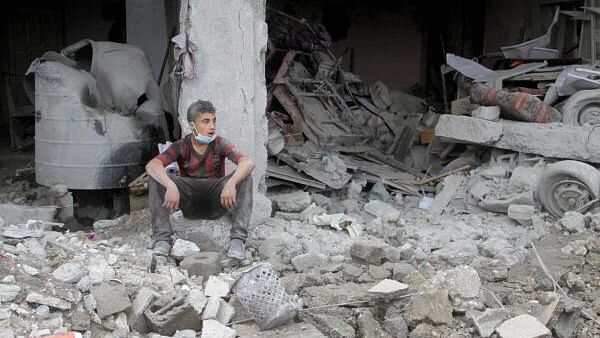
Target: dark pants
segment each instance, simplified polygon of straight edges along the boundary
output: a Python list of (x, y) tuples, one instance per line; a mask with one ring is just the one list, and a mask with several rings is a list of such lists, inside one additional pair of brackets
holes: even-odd
[[(225, 209), (221, 204), (220, 198), (223, 187), (231, 175), (221, 178), (196, 178), (184, 177), (168, 174), (176, 185), (180, 194), (179, 206), (185, 218), (192, 219), (206, 219), (213, 220), (228, 214), (232, 222), (232, 227), (230, 231), (230, 238), (245, 241), (247, 237), (247, 229), (251, 214), (253, 200), (252, 193), (252, 179), (250, 175), (239, 183), (236, 189), (236, 207), (230, 210)], [(171, 236), (173, 232), (169, 217), (169, 210), (163, 207), (164, 197), (166, 189), (149, 175), (149, 199), (152, 228), (152, 238), (153, 242), (162, 241), (172, 242)]]

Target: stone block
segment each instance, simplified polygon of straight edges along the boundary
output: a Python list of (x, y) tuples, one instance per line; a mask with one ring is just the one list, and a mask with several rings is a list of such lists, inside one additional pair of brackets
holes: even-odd
[(182, 260), (186, 257), (196, 252), (200, 252), (200, 248), (194, 243), (186, 240), (180, 239), (176, 239), (172, 247), (171, 252), (171, 256), (178, 260)]
[(470, 316), (474, 324), (476, 329), (480, 336), (486, 338), (491, 336), (499, 325), (510, 317), (510, 313), (506, 309), (500, 308), (488, 308), (482, 313), (475, 313)]
[(220, 256), (218, 252), (198, 252), (190, 255), (186, 257), (182, 260), (180, 264), (181, 268), (187, 271), (189, 276), (201, 276), (206, 280), (211, 275), (218, 275), (221, 271), (222, 267), (220, 261)]
[(222, 299), (218, 297), (208, 297), (204, 310), (202, 313), (202, 318), (203, 320), (212, 319), (216, 319), (217, 316), (221, 305), (221, 301)]
[(580, 213), (572, 211), (567, 211), (559, 221), (562, 227), (571, 232), (583, 232), (585, 229), (585, 220), (584, 216)]
[(536, 318), (528, 314), (523, 314), (505, 321), (496, 328), (496, 332), (500, 338), (537, 338), (550, 337), (552, 332)]
[(99, 317), (103, 318), (116, 313), (124, 311), (131, 306), (131, 302), (126, 290), (122, 284), (112, 283), (103, 283), (92, 288), (91, 292), (97, 304), (96, 311)]
[(136, 331), (140, 333), (148, 333), (148, 329), (146, 319), (143, 313), (157, 296), (156, 292), (146, 287), (141, 288), (132, 302), (132, 307), (127, 311), (128, 317), (128, 323), (131, 328)]
[(481, 119), (464, 116), (452, 116), (445, 114), (447, 115), (441, 115), (435, 129), (435, 135), (441, 137), (452, 140), (459, 140), (477, 144), (493, 144), (499, 140), (503, 134), (503, 129), (502, 124)]
[(213, 338), (217, 337), (222, 338), (236, 338), (236, 331), (222, 324), (215, 320), (204, 320), (202, 324), (202, 331), (201, 338)]
[(350, 249), (350, 255), (354, 258), (367, 263), (376, 265), (380, 265), (385, 256), (385, 248), (390, 245), (383, 242), (367, 240), (358, 240), (354, 241)]
[(27, 295), (26, 300), (29, 303), (42, 304), (54, 308), (61, 310), (66, 310), (71, 309), (71, 304), (63, 299), (34, 292), (32, 292)]
[(409, 287), (408, 285), (391, 279), (385, 279), (368, 290), (369, 293), (376, 295), (389, 297), (393, 298), (395, 296), (401, 295), (407, 291)]
[(272, 199), (275, 205), (275, 208), (284, 212), (300, 212), (304, 210), (310, 206), (312, 202), (311, 196), (308, 192), (302, 191), (297, 191), (292, 193), (273, 196)]
[(383, 329), (379, 323), (374, 317), (370, 310), (361, 310), (357, 318), (358, 325), (359, 331), (359, 336), (365, 338), (392, 338), (392, 336)]
[(380, 218), (385, 222), (390, 222), (395, 223), (399, 220), (400, 216), (400, 211), (396, 209), (393, 205), (379, 200), (373, 200), (364, 205), (364, 210), (368, 213), (376, 217)]
[(219, 309), (217, 313), (216, 320), (223, 324), (227, 324), (231, 322), (231, 321), (235, 315), (235, 311), (234, 307), (221, 298), (220, 300)]
[(17, 296), (21, 289), (21, 287), (15, 284), (0, 284), (0, 302), (10, 302), (14, 300)]
[(535, 207), (531, 205), (513, 204), (508, 207), (508, 217), (514, 220), (518, 223), (522, 225), (532, 225), (532, 218), (535, 213)]
[(148, 308), (144, 312), (150, 328), (153, 332), (157, 332), (162, 335), (172, 336), (178, 330), (190, 329), (196, 331), (200, 330), (202, 323), (199, 315), (194, 308), (189, 302), (186, 295), (173, 295), (160, 298), (152, 302)]
[(496, 106), (479, 106), (479, 107), (474, 110), (473, 110), (471, 114), (473, 118), (477, 118), (492, 121), (498, 121), (500, 117), (500, 107)]
[(318, 267), (325, 265), (328, 261), (328, 256), (321, 254), (310, 253), (306, 253), (296, 256), (291, 259), (291, 263), (296, 271), (301, 272), (305, 272), (313, 268)]
[(407, 325), (404, 319), (401, 315), (398, 315), (393, 317), (388, 318), (386, 317), (383, 323), (384, 330), (390, 334), (395, 338), (404, 338), (408, 337), (409, 330)]
[(81, 264), (74, 262), (69, 262), (62, 265), (56, 269), (52, 272), (52, 276), (57, 280), (64, 283), (77, 283), (83, 277), (87, 274), (86, 270)]
[(230, 291), (233, 280), (224, 275), (218, 276), (210, 276), (204, 286), (204, 292), (205, 296), (210, 297), (224, 297), (228, 295)]
[(408, 304), (407, 317), (408, 324), (412, 327), (422, 322), (427, 321), (436, 324), (451, 324), (453, 319), (452, 314), (453, 307), (448, 298), (448, 290), (438, 289), (412, 296)]
[(325, 314), (312, 314), (311, 318), (317, 328), (326, 335), (331, 338), (354, 338), (356, 334), (355, 329), (350, 325), (344, 321), (340, 318), (336, 316)]

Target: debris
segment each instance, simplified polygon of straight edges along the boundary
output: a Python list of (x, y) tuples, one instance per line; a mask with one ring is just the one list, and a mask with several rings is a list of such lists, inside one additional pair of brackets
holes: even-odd
[(173, 244), (171, 251), (171, 256), (178, 260), (182, 260), (188, 256), (189, 256), (196, 252), (199, 252), (200, 250), (196, 243), (177, 238)]
[(523, 314), (505, 321), (495, 329), (500, 338), (535, 338), (550, 337), (552, 332), (534, 317), (527, 314)]
[(276, 209), (286, 212), (300, 212), (304, 210), (310, 206), (312, 202), (311, 196), (308, 192), (302, 191), (292, 193), (275, 196), (274, 195), (273, 199)]
[(500, 107), (496, 106), (481, 106), (476, 109), (472, 111), (471, 115), (472, 117), (491, 121), (498, 121), (500, 118)]
[(307, 253), (296, 256), (291, 259), (291, 263), (296, 271), (301, 272), (306, 272), (314, 268), (322, 266), (328, 263), (329, 259), (327, 255), (322, 254)]
[(452, 306), (449, 300), (447, 291), (442, 289), (436, 289), (412, 296), (409, 302), (407, 312), (407, 321), (410, 326), (415, 326), (424, 321), (429, 321), (435, 324), (451, 324), (453, 319), (452, 314)]
[(436, 196), (431, 205), (428, 209), (432, 214), (442, 214), (446, 209), (448, 205), (457, 193), (462, 185), (463, 185), (464, 179), (462, 176), (455, 175), (453, 176), (447, 176), (444, 181), (444, 187), (442, 191)]
[(180, 265), (182, 269), (187, 271), (189, 276), (195, 276), (202, 277), (206, 279), (211, 275), (217, 275), (221, 272), (221, 268), (220, 257), (218, 252), (196, 252), (186, 257), (181, 261)]
[(379, 323), (374, 317), (369, 308), (364, 310), (360, 311), (357, 318), (359, 330), (360, 337), (371, 338), (381, 337), (388, 338), (392, 337), (386, 331), (385, 332)]
[(378, 295), (382, 295), (392, 297), (387, 299), (392, 299), (394, 295), (398, 295), (403, 292), (407, 291), (409, 287), (407, 284), (401, 283), (395, 280), (385, 279), (380, 282), (368, 290), (368, 292)]
[(46, 222), (53, 222), (56, 214), (56, 209), (54, 206), (44, 207), (39, 207), (23, 205), (0, 203), (0, 214), (5, 221), (10, 224), (20, 224), (25, 223), (29, 220), (36, 220)]
[(573, 232), (577, 232), (579, 233), (585, 231), (585, 220), (583, 215), (577, 212), (573, 211), (567, 211), (559, 221), (563, 228), (569, 231)]
[(600, 151), (596, 151), (597, 147), (591, 146), (599, 137), (595, 134), (599, 132), (588, 126), (576, 126), (545, 124), (536, 124), (504, 120), (497, 122), (483, 120), (465, 116), (441, 115), (436, 128), (435, 135), (454, 142), (469, 143), (492, 146), (498, 148), (557, 158), (567, 158), (596, 163), (600, 163)]
[(211, 338), (215, 337), (230, 338), (235, 338), (237, 334), (235, 330), (231, 329), (215, 320), (210, 319), (202, 321), (202, 331), (201, 338)]
[(9, 284), (0, 284), (0, 302), (10, 302), (14, 300), (17, 296), (21, 290), (21, 287), (17, 285)]
[(352, 245), (350, 249), (350, 255), (354, 258), (356, 258), (370, 264), (380, 265), (385, 256), (385, 248), (389, 245), (381, 242), (366, 240), (355, 240)]
[(208, 280), (204, 286), (204, 292), (205, 296), (210, 297), (225, 297), (230, 292), (231, 286), (232, 281), (226, 280), (227, 277), (223, 275), (217, 276), (209, 276)]
[(71, 284), (79, 282), (87, 273), (87, 272), (80, 263), (69, 262), (62, 265), (52, 272), (52, 275), (55, 279), (64, 283), (69, 283)]
[(488, 308), (482, 313), (472, 313), (471, 318), (473, 321), (479, 335), (485, 338), (492, 336), (498, 326), (508, 319), (510, 318), (510, 312), (503, 308)]
[(99, 317), (103, 318), (116, 313), (121, 312), (131, 307), (131, 302), (124, 286), (120, 284), (103, 283), (92, 288), (91, 292), (97, 304), (96, 311)]
[(64, 300), (56, 297), (45, 295), (35, 292), (31, 292), (27, 295), (26, 300), (29, 303), (33, 303), (45, 305), (54, 308), (61, 310), (66, 310), (71, 309), (71, 304)]
[(522, 225), (532, 225), (532, 218), (535, 213), (535, 207), (531, 205), (511, 204), (508, 208), (507, 213), (508, 217), (514, 220), (518, 223)]
[(314, 323), (320, 331), (328, 337), (336, 338), (355, 337), (356, 333), (354, 328), (338, 317), (333, 315), (321, 314), (311, 314), (310, 317), (316, 323)]
[(152, 302), (148, 308), (144, 312), (151, 330), (160, 334), (171, 336), (178, 330), (184, 329), (188, 329), (196, 331), (200, 330), (202, 323), (199, 315), (190, 304), (184, 295), (167, 295)]
[(370, 214), (377, 217), (381, 218), (385, 222), (397, 223), (400, 217), (400, 212), (394, 207), (390, 204), (379, 200), (372, 200), (364, 205), (364, 210)]

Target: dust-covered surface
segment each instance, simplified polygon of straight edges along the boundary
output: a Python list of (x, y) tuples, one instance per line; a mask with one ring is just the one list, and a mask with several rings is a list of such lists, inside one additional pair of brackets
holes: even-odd
[[(523, 324), (539, 329), (539, 337), (549, 333), (557, 337), (592, 337), (600, 335), (600, 325), (594, 322), (600, 314), (600, 215), (590, 208), (585, 215), (569, 211), (560, 220), (548, 214), (534, 197), (538, 178), (546, 169), (545, 159), (526, 159), (507, 166), (488, 163), (472, 171), (449, 176), (438, 182), (431, 206), (420, 196), (387, 195), (375, 187), (356, 188), (360, 183), (336, 192), (308, 192), (287, 188), (270, 192), (274, 208), (273, 218), (251, 225), (245, 261), (237, 262), (225, 258), (229, 231), (221, 221), (172, 220), (178, 238), (171, 257), (154, 260), (147, 246), (151, 234), (149, 210), (145, 207), (114, 220), (96, 221), (93, 230), (73, 232), (39, 222), (15, 225), (0, 221), (0, 332), (2, 337), (36, 336), (65, 331), (78, 331), (86, 337), (113, 337), (164, 336), (193, 337), (198, 335), (254, 337), (288, 336), (302, 332), (311, 337), (518, 337)], [(269, 262), (292, 298), (300, 297), (304, 310), (290, 323), (276, 329), (262, 331), (252, 319), (231, 289), (238, 272), (258, 262)], [(17, 193), (7, 203), (38, 189), (9, 174), (3, 178)], [(406, 284), (385, 284), (383, 297), (367, 292), (371, 287), (386, 279)], [(44, 199), (36, 195), (27, 205), (34, 205)], [(144, 199), (138, 197), (134, 204), (143, 207)]]

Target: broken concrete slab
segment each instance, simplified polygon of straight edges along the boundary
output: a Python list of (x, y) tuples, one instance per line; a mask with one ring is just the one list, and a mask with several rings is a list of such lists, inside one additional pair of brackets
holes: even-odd
[(406, 316), (408, 324), (413, 327), (422, 322), (427, 321), (437, 324), (451, 324), (453, 319), (452, 314), (453, 307), (448, 298), (448, 291), (441, 289), (437, 289), (412, 296), (409, 302)]
[(312, 199), (309, 193), (304, 191), (297, 191), (292, 193), (273, 196), (272, 195), (272, 199), (275, 205), (275, 208), (284, 212), (300, 212), (304, 210), (310, 206), (312, 202)]
[(458, 266), (452, 269), (444, 271), (440, 271), (433, 277), (425, 282), (425, 287), (430, 288), (441, 288), (448, 291), (448, 295), (452, 298), (460, 297), (462, 299), (478, 297), (480, 292), (481, 282), (478, 274), (476, 270), (468, 266)]
[(407, 291), (409, 287), (408, 285), (391, 279), (385, 279), (380, 282), (374, 286), (367, 291), (372, 294), (382, 296), (386, 296), (386, 298), (391, 299), (395, 296), (401, 295)]
[(523, 314), (505, 321), (495, 329), (500, 338), (537, 338), (550, 337), (552, 332), (536, 318), (528, 314)]
[(329, 260), (329, 256), (322, 254), (310, 253), (306, 253), (296, 256), (291, 259), (291, 263), (296, 271), (301, 272), (305, 272), (313, 268), (318, 267), (325, 265)]
[(210, 297), (225, 297), (230, 291), (232, 282), (220, 276), (210, 276), (204, 286), (204, 292), (205, 296)]
[(181, 239), (176, 239), (172, 247), (171, 252), (171, 256), (178, 260), (182, 260), (186, 257), (192, 254), (200, 251), (200, 249), (196, 243)]
[(535, 207), (531, 205), (511, 204), (508, 208), (507, 214), (509, 218), (513, 220), (522, 225), (531, 225), (533, 217), (535, 213)]
[(13, 301), (21, 290), (21, 287), (17, 285), (13, 284), (2, 284), (4, 283), (0, 284), (0, 302), (9, 302)]
[(458, 116), (445, 114), (440, 116), (435, 129), (435, 135), (453, 141), (465, 141), (472, 143), (486, 145), (492, 145), (496, 143), (502, 138), (503, 132), (503, 127), (500, 123), (464, 116)]
[(510, 312), (503, 308), (488, 308), (482, 313), (474, 313), (470, 314), (470, 318), (472, 319), (476, 329), (480, 336), (486, 338), (491, 336), (494, 332), (497, 327), (506, 320), (510, 318)]
[(400, 215), (400, 211), (396, 209), (393, 205), (379, 200), (373, 200), (364, 205), (364, 210), (368, 213), (376, 217), (380, 218), (385, 222), (390, 222), (395, 223), (399, 221)]
[(53, 296), (45, 295), (35, 292), (31, 292), (26, 296), (26, 301), (29, 303), (41, 304), (44, 305), (61, 310), (66, 310), (71, 309), (71, 304), (64, 300)]
[(229, 324), (235, 315), (235, 308), (224, 300), (220, 299), (219, 309), (216, 316), (216, 320), (223, 324)]
[(278, 338), (282, 337), (291, 338), (327, 338), (316, 327), (310, 324), (304, 323), (295, 323), (293, 324), (289, 324), (285, 326), (269, 330), (266, 330), (246, 335), (240, 335), (239, 338)]
[(218, 275), (221, 271), (220, 256), (218, 252), (196, 252), (186, 257), (182, 260), (180, 264), (181, 268), (187, 271), (189, 276), (197, 276), (202, 277), (206, 279), (211, 275)]
[(560, 225), (565, 229), (571, 232), (575, 232), (579, 233), (585, 231), (585, 218), (581, 213), (573, 211), (567, 211), (559, 221)]
[(122, 284), (112, 283), (103, 283), (97, 286), (91, 288), (91, 292), (97, 304), (96, 311), (99, 317), (103, 318), (116, 313), (124, 311), (131, 306), (131, 302), (126, 290)]
[(392, 336), (383, 329), (379, 323), (374, 317), (372, 313), (369, 309), (361, 310), (357, 318), (358, 325), (359, 329), (359, 333), (360, 337), (369, 338), (392, 338)]
[(203, 291), (201, 288), (193, 288), (189, 291), (188, 296), (188, 302), (193, 306), (197, 313), (202, 313), (206, 305), (208, 300)]
[(314, 325), (322, 332), (328, 337), (335, 338), (351, 338), (355, 337), (356, 333), (354, 328), (343, 320), (336, 316), (325, 314), (311, 314), (310, 317), (311, 322), (314, 321)]
[(216, 337), (225, 338), (235, 338), (237, 334), (235, 330), (228, 327), (222, 324), (215, 320), (204, 320), (202, 323), (202, 329), (201, 338), (212, 338)]
[(131, 308), (128, 312), (128, 324), (132, 329), (141, 333), (147, 333), (148, 329), (146, 319), (143, 313), (146, 309), (152, 302), (157, 296), (156, 292), (146, 287), (142, 287), (137, 293), (136, 297), (133, 299)]
[(479, 106), (479, 107), (472, 111), (471, 113), (472, 117), (491, 121), (498, 121), (500, 118), (500, 107), (496, 106)]
[(217, 316), (221, 305), (221, 301), (222, 299), (218, 297), (208, 297), (206, 304), (202, 313), (202, 318), (203, 320), (212, 319), (216, 319)]
[(354, 258), (358, 259), (364, 262), (371, 264), (380, 265), (385, 256), (385, 248), (390, 245), (384, 242), (368, 240), (355, 240), (350, 249), (350, 255)]
[(400, 315), (389, 317), (386, 315), (383, 325), (384, 330), (396, 338), (407, 338), (409, 333), (408, 327), (403, 317)]
[(57, 280), (62, 282), (71, 284), (79, 282), (86, 274), (87, 276), (87, 271), (80, 263), (74, 262), (67, 262), (56, 269), (52, 272), (52, 276)]
[(430, 213), (435, 214), (442, 214), (459, 190), (461, 186), (463, 186), (465, 179), (463, 176), (455, 175), (445, 177), (443, 185), (444, 185), (443, 189), (434, 199), (430, 208), (428, 209)]
[(470, 117), (446, 115), (441, 115), (435, 130), (435, 135), (449, 142), (468, 143), (478, 144), (525, 153), (541, 155), (547, 157), (578, 160), (596, 163), (600, 163), (600, 130), (591, 126), (573, 126), (555, 123), (546, 124), (519, 122), (504, 120), (497, 122), (483, 120)]
[(157, 332), (162, 335), (172, 336), (178, 330), (188, 329), (196, 331), (200, 330), (202, 323), (199, 315), (188, 301), (186, 296), (174, 294), (165, 296), (155, 300), (150, 305), (144, 312), (148, 322), (149, 327), (153, 332)]

